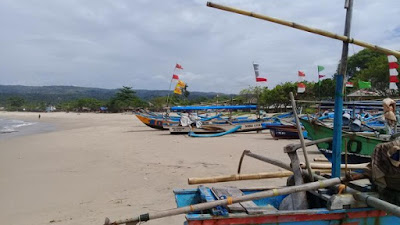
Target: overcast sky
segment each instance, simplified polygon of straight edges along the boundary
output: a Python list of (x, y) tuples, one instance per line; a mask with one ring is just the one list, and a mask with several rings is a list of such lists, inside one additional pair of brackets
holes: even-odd
[[(282, 82), (297, 80), (297, 70), (305, 71), (307, 80), (317, 80), (317, 65), (322, 65), (326, 68), (324, 73), (330, 77), (335, 71), (341, 52), (341, 42), (268, 22), (207, 7), (206, 1), (200, 0), (66, 0), (0, 0), (0, 84), (43, 85), (69, 85), (108, 88), (118, 88), (124, 85), (139, 89), (168, 89), (175, 63), (181, 64), (184, 68), (181, 78), (188, 83), (190, 91), (215, 91), (229, 93), (238, 93), (241, 89), (256, 85), (251, 62), (255, 61), (260, 64), (260, 73), (269, 80), (265, 85), (271, 88)], [(345, 13), (343, 0), (247, 0), (239, 1), (215, 0), (215, 2), (323, 29), (343, 35)], [(393, 49), (400, 50), (400, 0), (355, 0), (351, 35), (355, 38)], [(358, 46), (350, 46), (350, 55), (360, 50)]]

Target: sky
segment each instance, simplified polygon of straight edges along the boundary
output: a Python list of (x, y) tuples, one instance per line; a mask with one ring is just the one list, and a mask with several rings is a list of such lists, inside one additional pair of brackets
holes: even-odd
[[(68, 85), (107, 88), (118, 88), (129, 85), (135, 89), (145, 89), (168, 90), (176, 62), (183, 66), (184, 71), (177, 71), (181, 79), (187, 83), (190, 91), (210, 91), (230, 94), (237, 93), (242, 89), (257, 85), (272, 88), (277, 84), (289, 81), (297, 81), (298, 70), (305, 72), (307, 81), (317, 81), (317, 64), (325, 67), (324, 74), (330, 77), (335, 73), (341, 54), (342, 42), (264, 21), (207, 7), (204, 0), (4, 0), (0, 0), (0, 84), (41, 86), (48, 85)], [(215, 0), (214, 2), (287, 20), (337, 33), (343, 34), (345, 17), (344, 0)], [(400, 51), (400, 0), (355, 0), (351, 33), (353, 38)], [(268, 78), (268, 82), (256, 84), (252, 65), (253, 61), (259, 63), (261, 76)], [(350, 55), (360, 51), (360, 47), (351, 45), (349, 49)]]

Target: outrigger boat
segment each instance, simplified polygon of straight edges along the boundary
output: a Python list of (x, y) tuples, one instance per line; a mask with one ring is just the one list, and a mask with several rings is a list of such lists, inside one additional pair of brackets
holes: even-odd
[[(355, 132), (343, 132), (347, 135), (342, 136), (342, 147), (341, 145), (342, 152), (341, 154), (342, 162), (345, 162), (345, 152), (347, 148), (347, 162), (351, 164), (363, 163), (370, 162), (372, 153), (377, 145), (381, 143), (389, 141), (391, 135), (380, 135), (381, 138), (375, 137), (375, 133)], [(316, 140), (333, 137), (333, 128), (327, 126), (317, 121), (319, 120), (312, 121), (305, 119), (300, 119), (308, 134), (308, 137), (312, 140)], [(326, 143), (321, 143), (317, 144), (318, 150), (332, 163), (332, 142), (328, 142)]]
[[(343, 36), (262, 15), (208, 2), (208, 6), (228, 11), (263, 19), (310, 32), (316, 33), (343, 41), (343, 48), (341, 64), (339, 74), (335, 76), (336, 81), (335, 104), (334, 131), (333, 138), (323, 139), (308, 143), (304, 142), (297, 114), (295, 116), (301, 143), (300, 145), (289, 145), (284, 148), (292, 162), (288, 164), (246, 151), (242, 155), (236, 177), (240, 174), (240, 166), (245, 155), (280, 167), (293, 172), (293, 178), (288, 180), (288, 186), (268, 190), (248, 191), (235, 188), (209, 188), (202, 186), (196, 189), (182, 190), (176, 190), (175, 194), (178, 208), (167, 210), (142, 214), (132, 218), (112, 222), (107, 218), (104, 224), (127, 224), (131, 225), (165, 217), (181, 214), (186, 214), (186, 224), (193, 225), (234, 225), (252, 224), (273, 225), (281, 224), (288, 225), (387, 225), (400, 224), (400, 210), (398, 206), (378, 198), (371, 192), (371, 187), (360, 182), (363, 176), (347, 173), (346, 177), (341, 177), (341, 160), (340, 156), (342, 144), (342, 96), (344, 75), (347, 61), (348, 47), (349, 42), (390, 54), (400, 56), (400, 52), (389, 50), (349, 38), (350, 30), (349, 26), (352, 12), (353, 0), (347, 0), (345, 7), (347, 9), (345, 35)], [(306, 147), (315, 144), (333, 140), (332, 169), (330, 177), (317, 175), (312, 171), (307, 155)], [(389, 165), (379, 167), (380, 159), (393, 160), (384, 154), (378, 154), (372, 163), (372, 171), (373, 181), (377, 178), (373, 171), (378, 167), (381, 171), (378, 178), (386, 182), (388, 187), (394, 187), (400, 190), (398, 186), (392, 186), (392, 175), (396, 176), (398, 183), (400, 175), (399, 169), (391, 170), (392, 174), (386, 178), (384, 173)], [(307, 170), (301, 170), (297, 151), (301, 147), (306, 161)], [(387, 146), (383, 145), (377, 145), (377, 153), (385, 153), (386, 150), (394, 145), (399, 146), (399, 141)], [(295, 110), (294, 98), (291, 93), (292, 106)], [(396, 165), (400, 162), (398, 158), (395, 162), (390, 161), (391, 164)]]

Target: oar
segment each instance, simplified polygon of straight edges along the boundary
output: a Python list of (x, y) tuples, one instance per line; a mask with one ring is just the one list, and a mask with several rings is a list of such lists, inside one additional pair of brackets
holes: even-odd
[(226, 199), (218, 200), (210, 202), (201, 203), (193, 205), (156, 212), (142, 214), (136, 217), (123, 220), (118, 220), (114, 222), (110, 223), (110, 219), (106, 218), (105, 225), (112, 225), (123, 224), (132, 225), (150, 220), (182, 214), (210, 209), (218, 206), (225, 205), (230, 205), (236, 203), (255, 200), (270, 197), (282, 195), (292, 194), (293, 193), (314, 190), (331, 186), (336, 185), (341, 183), (341, 178), (333, 178), (296, 186), (291, 186), (265, 191), (260, 192), (236, 197), (229, 197)]

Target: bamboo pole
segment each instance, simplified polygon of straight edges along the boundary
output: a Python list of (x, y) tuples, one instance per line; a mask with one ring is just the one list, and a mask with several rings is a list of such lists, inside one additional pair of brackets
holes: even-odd
[[(332, 164), (322, 163), (310, 163), (311, 168), (314, 169), (330, 169), (332, 168)], [(350, 169), (367, 169), (367, 167), (368, 163), (365, 163), (361, 164), (351, 164), (347, 165), (347, 168)], [(301, 163), (301, 167), (304, 169), (307, 168), (305, 163)], [(345, 169), (346, 165), (342, 164), (341, 167), (341, 169)]]
[(303, 131), (297, 114), (297, 109), (293, 93), (291, 91), (290, 94), (290, 98), (292, 106), (292, 110), (295, 118), (297, 128), (300, 141), (300, 143), (302, 147), (304, 158), (306, 162), (306, 166), (308, 171), (308, 175), (310, 176), (310, 180), (314, 180), (312, 174), (312, 169), (309, 161), (306, 147), (303, 135)]
[(195, 178), (188, 178), (188, 184), (192, 185), (195, 184), (213, 183), (226, 182), (232, 181), (247, 180), (265, 179), (274, 178), (278, 178), (287, 177), (293, 175), (293, 173), (289, 171), (278, 171), (276, 172), (265, 172), (261, 173), (245, 174), (239, 174), (227, 175), (211, 177)]
[(317, 157), (312, 160), (315, 162), (329, 162), (329, 160), (325, 158), (321, 157)]
[(354, 44), (363, 47), (387, 54), (393, 55), (400, 58), (400, 52), (388, 49), (375, 45), (362, 41), (351, 38), (346, 36), (333, 33), (323, 30), (306, 26), (292, 22), (276, 18), (247, 11), (231, 7), (213, 3), (211, 2), (207, 2), (207, 6), (218, 9), (231, 12), (264, 20), (290, 27), (301, 30), (331, 38)]
[(235, 197), (229, 197), (226, 199), (218, 200), (210, 202), (203, 203), (167, 210), (162, 211), (143, 214), (133, 218), (122, 220), (118, 220), (111, 223), (107, 217), (104, 225), (108, 225), (127, 224), (132, 225), (150, 220), (166, 217), (198, 211), (210, 209), (222, 205), (228, 205), (236, 203), (254, 200), (275, 196), (284, 195), (300, 192), (324, 188), (342, 183), (340, 178), (331, 178), (333, 179), (328, 179), (296, 186), (291, 186), (285, 187), (278, 189), (274, 189), (246, 195)]

